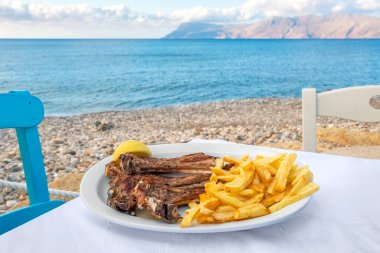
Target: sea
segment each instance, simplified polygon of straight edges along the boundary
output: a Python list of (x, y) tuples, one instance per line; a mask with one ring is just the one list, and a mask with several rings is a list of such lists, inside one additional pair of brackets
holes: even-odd
[(28, 90), (44, 102), (46, 115), (72, 115), (95, 112), (129, 110), (235, 99), (272, 97), (285, 98), (300, 98), (302, 88), (313, 87), (320, 91), (352, 86), (371, 84), (380, 84), (380, 40), (256, 40), (163, 40), (97, 39), (82, 40), (78, 39), (44, 39), (22, 40), (5, 39), (0, 41), (0, 92), (7, 92), (11, 90)]

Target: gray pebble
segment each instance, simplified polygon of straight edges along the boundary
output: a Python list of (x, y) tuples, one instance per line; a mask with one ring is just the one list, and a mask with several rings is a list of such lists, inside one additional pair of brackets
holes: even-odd
[(256, 143), (259, 144), (263, 142), (264, 140), (264, 138), (260, 137), (256, 139)]
[(7, 176), (7, 180), (11, 181), (12, 182), (21, 182), (21, 177), (19, 175), (15, 174), (11, 174)]
[(109, 123), (102, 123), (96, 126), (98, 130), (102, 131), (106, 131), (114, 128), (116, 126), (111, 122)]
[(65, 149), (64, 154), (76, 155), (76, 152), (73, 150), (66, 150)]
[(23, 170), (21, 167), (17, 166), (13, 166), (11, 169), (12, 172), (18, 172)]
[(55, 138), (53, 141), (54, 144), (63, 144), (64, 142), (64, 140), (59, 138)]
[(5, 158), (4, 160), (3, 158), (3, 163), (8, 164), (12, 162), (12, 160), (7, 158)]
[(289, 139), (286, 135), (282, 135), (280, 138), (281, 141), (285, 142), (289, 140)]
[(76, 170), (77, 169), (73, 166), (68, 166), (63, 169), (67, 172), (75, 172)]
[(246, 138), (244, 136), (238, 135), (236, 139), (239, 141), (244, 141)]

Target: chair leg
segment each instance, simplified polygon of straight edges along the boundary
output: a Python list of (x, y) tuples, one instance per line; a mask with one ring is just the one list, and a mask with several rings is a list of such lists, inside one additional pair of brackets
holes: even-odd
[(20, 150), (22, 160), (24, 169), (30, 203), (33, 204), (49, 201), (49, 195), (46, 176), (40, 142), (37, 127), (31, 127), (29, 128), (20, 128), (16, 129)]
[(316, 127), (317, 105), (317, 98), (316, 89), (312, 88), (302, 89), (302, 134), (303, 150), (310, 152), (316, 152)]

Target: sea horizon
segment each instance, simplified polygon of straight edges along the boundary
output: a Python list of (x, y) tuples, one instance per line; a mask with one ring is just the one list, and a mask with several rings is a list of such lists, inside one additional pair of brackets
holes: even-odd
[(226, 40), (204, 39), (112, 39), (76, 38), (24, 39), (0, 39), (0, 92), (24, 89), (29, 90), (44, 102), (47, 116), (66, 116), (109, 111), (118, 111), (144, 109), (218, 101), (252, 98), (300, 98), (302, 88), (314, 87), (321, 91), (352, 86), (380, 83), (380, 39), (236, 39)]
[(289, 41), (296, 40), (301, 40), (310, 41), (317, 40), (315, 41), (326, 40), (326, 41), (333, 40), (341, 41), (344, 40), (380, 40), (380, 36), (379, 38), (178, 38), (168, 39), (163, 37), (157, 38), (104, 38), (96, 37), (92, 38), (90, 37), (82, 38), (78, 37), (66, 38), (50, 38), (46, 37), (42, 38), (36, 38), (0, 38), (0, 40), (161, 40), (174, 41), (178, 40), (187, 41), (200, 41), (204, 40), (209, 41), (248, 41), (255, 40), (259, 41), (264, 40), (274, 40), (278, 41), (289, 40)]

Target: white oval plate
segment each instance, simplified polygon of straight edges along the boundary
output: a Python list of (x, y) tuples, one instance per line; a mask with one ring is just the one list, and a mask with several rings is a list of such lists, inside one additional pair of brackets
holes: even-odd
[[(180, 228), (179, 224), (169, 224), (153, 218), (147, 215), (133, 216), (120, 212), (106, 205), (107, 200), (108, 178), (104, 175), (105, 165), (111, 161), (112, 157), (107, 157), (90, 168), (86, 173), (81, 182), (80, 189), (80, 197), (86, 206), (100, 216), (110, 221), (127, 227), (145, 230), (164, 232), (181, 233), (210, 233), (234, 231), (257, 228), (271, 225), (286, 220), (298, 212), (309, 203), (311, 196), (294, 203), (274, 213), (264, 216), (256, 218), (239, 221), (216, 224), (197, 224), (187, 228)], [(149, 146), (154, 157), (176, 157), (191, 153), (202, 152), (219, 157), (227, 156), (240, 157), (245, 154), (249, 154), (252, 159), (257, 155), (269, 156), (278, 153), (269, 149), (241, 144), (233, 144), (225, 143), (221, 144), (209, 143), (204, 144), (200, 143), (183, 143), (181, 144), (173, 144), (153, 145)], [(183, 211), (187, 208), (180, 208), (179, 211), (183, 216)]]

